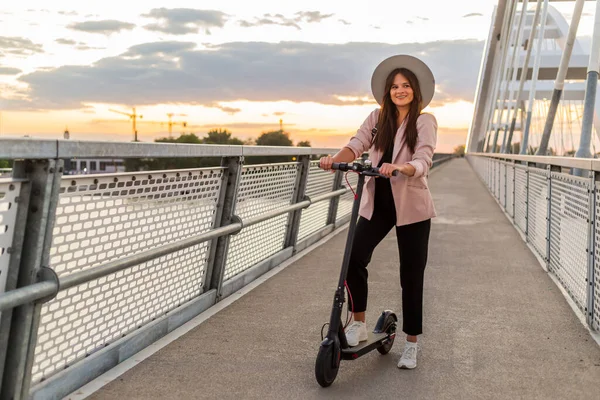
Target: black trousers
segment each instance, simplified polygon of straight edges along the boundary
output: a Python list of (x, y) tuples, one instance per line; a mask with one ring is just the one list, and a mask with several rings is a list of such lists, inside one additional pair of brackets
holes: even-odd
[[(423, 280), (428, 254), (428, 246), (431, 223), (430, 219), (424, 221), (403, 226), (396, 226), (396, 232), (400, 263), (400, 282), (402, 290), (402, 305), (403, 327), (404, 333), (415, 336), (422, 333)], [(357, 224), (347, 277), (347, 282), (353, 302), (353, 309), (349, 302), (349, 309), (354, 312), (363, 312), (367, 309), (368, 286), (368, 272), (367, 267), (370, 262), (374, 249), (395, 225), (395, 215), (375, 207), (375, 211), (370, 221), (360, 216)]]

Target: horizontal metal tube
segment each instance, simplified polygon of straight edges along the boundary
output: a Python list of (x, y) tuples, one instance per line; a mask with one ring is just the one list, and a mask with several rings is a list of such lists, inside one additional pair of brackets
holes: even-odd
[(135, 142), (108, 142), (92, 141), (33, 139), (16, 138), (0, 138), (0, 159), (44, 159), (95, 158), (104, 158), (108, 159), (121, 158), (210, 157), (241, 156), (276, 156), (287, 155), (291, 156), (331, 154), (337, 152), (339, 148), (321, 148), (286, 146), (258, 146), (236, 145), (196, 144)]
[(345, 188), (344, 189), (340, 189), (327, 194), (322, 195), (311, 198), (311, 204), (312, 204), (325, 200), (345, 194), (346, 192), (350, 190), (351, 189)]
[(20, 306), (48, 296), (56, 292), (57, 288), (56, 283), (48, 281), (49, 282), (40, 282), (24, 287), (8, 291), (0, 295), (0, 311)]
[(138, 254), (132, 256), (117, 260), (83, 271), (71, 274), (64, 277), (60, 278), (60, 291), (65, 290), (69, 288), (110, 274), (151, 260), (213, 239), (222, 236), (236, 232), (242, 228), (242, 224), (238, 223), (235, 223), (186, 239)]
[(595, 170), (600, 171), (600, 160), (568, 157), (546, 156), (538, 156), (505, 154), (473, 153), (469, 152), (467, 156), (479, 156), (504, 160), (522, 161), (531, 163), (558, 166), (569, 168), (576, 168), (588, 170)]
[(286, 207), (268, 212), (252, 218), (244, 219), (242, 223), (244, 228), (264, 221), (299, 209), (308, 207), (313, 204), (327, 199), (341, 195), (348, 191), (350, 189), (339, 189), (339, 190), (307, 200), (302, 201)]
[(242, 220), (243, 227), (251, 226), (264, 221), (295, 210), (307, 207), (311, 204), (311, 201), (307, 200), (300, 202), (280, 209), (274, 210), (258, 216)]

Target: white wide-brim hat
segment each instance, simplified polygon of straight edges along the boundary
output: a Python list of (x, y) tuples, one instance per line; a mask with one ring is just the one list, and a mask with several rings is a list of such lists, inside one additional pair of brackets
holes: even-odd
[(417, 77), (421, 91), (422, 97), (422, 107), (425, 108), (432, 100), (435, 90), (435, 80), (432, 72), (426, 64), (418, 58), (408, 55), (396, 55), (386, 59), (379, 64), (374, 71), (371, 81), (371, 85), (372, 93), (379, 105), (382, 105), (383, 98), (385, 94), (385, 84), (388, 76), (395, 68), (405, 68), (413, 72)]

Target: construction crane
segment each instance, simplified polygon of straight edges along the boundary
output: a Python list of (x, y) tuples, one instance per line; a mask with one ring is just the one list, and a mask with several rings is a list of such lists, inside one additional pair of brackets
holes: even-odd
[(169, 134), (169, 138), (171, 138), (172, 134), (172, 126), (175, 125), (181, 125), (184, 127), (188, 126), (187, 125), (187, 122), (183, 121), (184, 122), (172, 122), (172, 117), (175, 116), (188, 116), (185, 114), (181, 114), (167, 113), (167, 115), (169, 119), (168, 124)]
[(138, 140), (136, 125), (136, 120), (137, 118), (141, 119), (144, 117), (141, 115), (137, 115), (136, 112), (136, 108), (134, 107), (132, 108), (133, 112), (132, 114), (112, 109), (109, 109), (109, 111), (128, 116), (132, 121), (132, 128), (134, 136), (134, 141), (137, 142)]

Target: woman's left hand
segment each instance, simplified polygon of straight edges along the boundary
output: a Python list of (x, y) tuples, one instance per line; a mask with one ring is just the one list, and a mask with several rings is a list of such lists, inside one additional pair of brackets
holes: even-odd
[(379, 173), (389, 178), (391, 177), (393, 172), (396, 170), (402, 172), (402, 167), (397, 165), (387, 163), (383, 163), (379, 170)]

